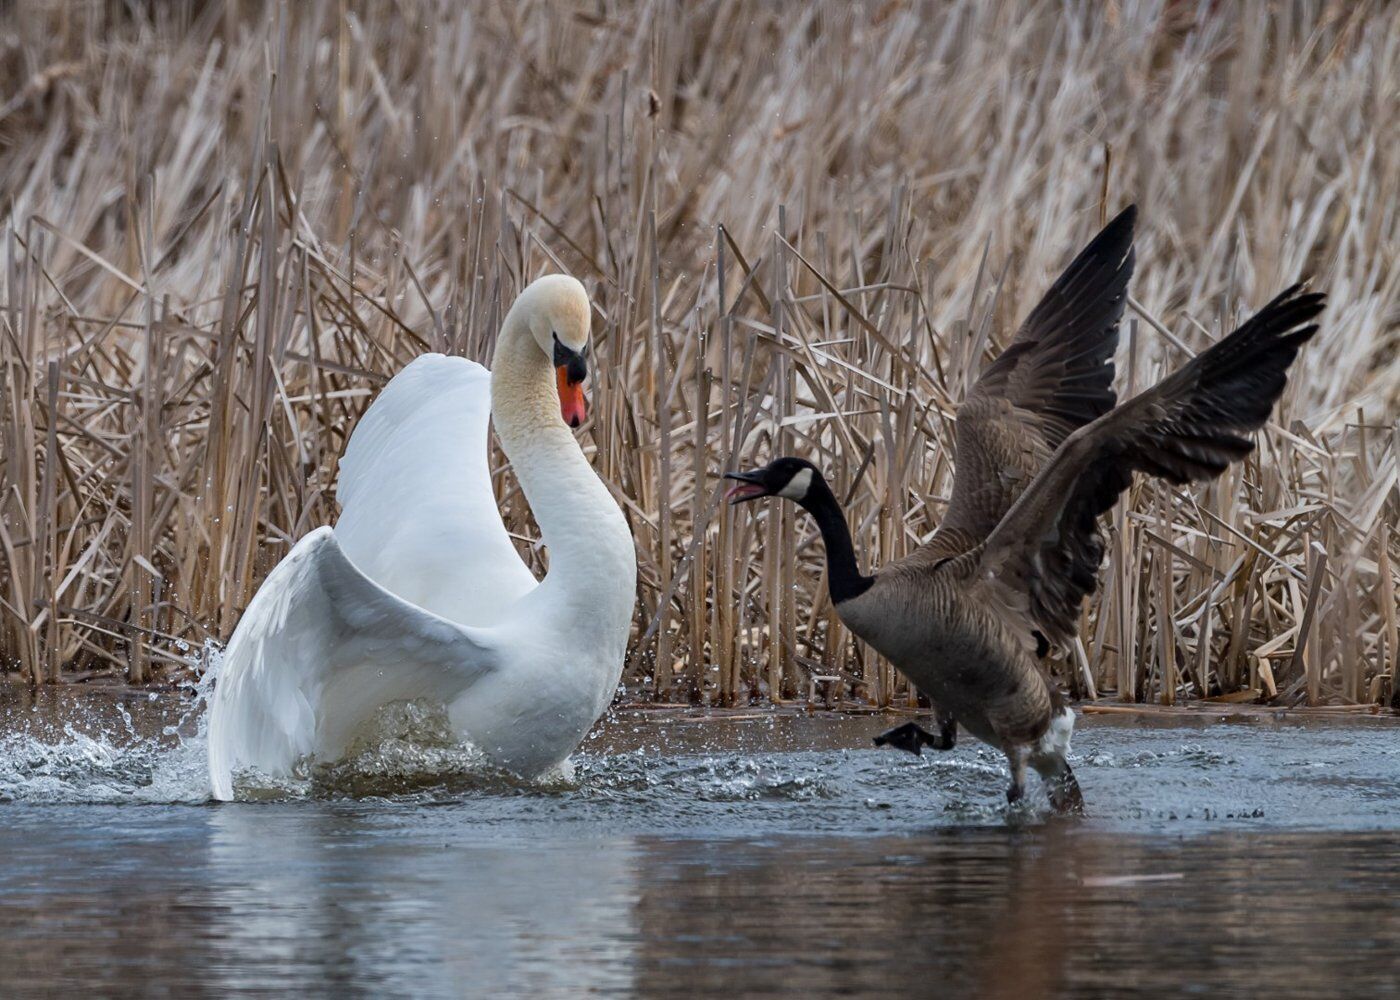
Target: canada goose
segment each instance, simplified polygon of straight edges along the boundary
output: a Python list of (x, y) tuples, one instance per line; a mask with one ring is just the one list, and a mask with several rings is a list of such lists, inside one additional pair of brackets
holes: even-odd
[[(960, 475), (954, 482), (955, 497), (948, 514), (924, 547), (933, 561), (964, 553), (977, 545), (1022, 492), (1051, 453), (1071, 431), (1110, 410), (1116, 402), (1111, 361), (1135, 259), (1132, 243), (1137, 208), (1130, 205), (1105, 227), (1072, 261), (1024, 322), (1016, 337), (994, 364), (986, 370), (959, 409), (954, 431)], [(957, 720), (934, 704), (940, 730), (936, 738), (912, 722), (875, 737), (876, 746), (889, 745), (919, 755), (924, 746), (947, 751), (956, 746)]]
[[(209, 766), (215, 798), (231, 798), (233, 771), (242, 766), (281, 776), (306, 754), (332, 760), (343, 754), (358, 728), (384, 704), (426, 697), (448, 706), (454, 728), (502, 766), (522, 776), (539, 775), (564, 762), (608, 705), (620, 677), (634, 604), (636, 568), (634, 544), (622, 512), (588, 463), (569, 428), (582, 422), (591, 307), (582, 284), (569, 276), (540, 277), (522, 292), (504, 319), (490, 371), (464, 358), (428, 354), (413, 361), (389, 383), (355, 428), (341, 464), (338, 496), (343, 512), (335, 528), (322, 527), (305, 536), (269, 575), (234, 631), (217, 678), (209, 727)], [(497, 509), (486, 451), (489, 415), (539, 524), (550, 555), (549, 573), (538, 582), (514, 549)]]
[[(1131, 260), (1131, 210), (1118, 218), (1080, 255), (1031, 314), (1009, 347), (989, 365), (958, 413), (955, 430), (958, 469), (945, 522), (927, 545), (868, 576), (860, 572), (844, 515), (820, 471), (804, 460), (785, 456), (756, 471), (729, 474), (731, 504), (772, 495), (794, 500), (814, 517), (825, 543), (830, 594), (842, 622), (886, 657), (958, 724), (1008, 755), (1012, 777), (1007, 799), (1013, 803), (1023, 796), (1027, 763), (1041, 775), (1056, 811), (1083, 811), (1082, 795), (1066, 759), (1074, 714), (1036, 664), (1051, 646), (1074, 638), (1081, 601), (1094, 589), (1104, 546), (1096, 523), (1140, 471), (1179, 484), (1212, 478), (1252, 451), (1252, 443), (1239, 435), (1261, 428), (1285, 386), (1287, 368), (1318, 327), (1308, 324), (1323, 308), (1324, 295), (1306, 294), (1295, 284), (1229, 335), (1152, 388), (1115, 408), (1112, 356)], [(934, 737), (902, 726), (881, 740), (915, 752)]]

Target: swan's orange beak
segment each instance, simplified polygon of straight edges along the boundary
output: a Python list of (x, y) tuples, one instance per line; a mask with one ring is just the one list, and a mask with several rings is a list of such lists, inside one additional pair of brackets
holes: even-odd
[(561, 415), (566, 424), (573, 428), (580, 427), (587, 417), (587, 406), (582, 381), (571, 382), (568, 371), (568, 365), (560, 365), (556, 369), (558, 391), (561, 408)]

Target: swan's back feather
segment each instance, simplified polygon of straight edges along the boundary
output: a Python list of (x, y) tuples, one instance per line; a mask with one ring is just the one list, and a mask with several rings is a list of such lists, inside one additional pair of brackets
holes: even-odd
[(537, 581), (521, 560), (503, 526), (489, 476), (487, 438), (490, 409), (490, 373), (483, 367), (464, 358), (430, 354), (417, 358), (392, 379), (359, 422), (341, 460), (337, 496), (343, 511), (334, 531), (341, 546), (356, 566), (386, 589), (445, 618), (465, 624), (486, 625), (499, 621), (504, 609), (536, 586)]

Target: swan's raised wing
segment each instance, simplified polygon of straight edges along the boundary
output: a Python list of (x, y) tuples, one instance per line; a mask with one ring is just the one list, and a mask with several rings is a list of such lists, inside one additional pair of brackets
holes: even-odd
[(498, 621), (505, 608), (535, 587), (538, 582), (520, 558), (504, 528), (491, 484), (487, 446), (490, 405), (490, 372), (465, 358), (428, 354), (417, 358), (391, 380), (356, 426), (340, 464), (337, 496), (343, 511), (334, 530), (345, 553), (367, 576), (403, 599), (458, 623), (484, 626)]
[(478, 629), (458, 625), (398, 598), (361, 573), (338, 546), (335, 532), (325, 526), (305, 536), (270, 574), (245, 612), (225, 652), (212, 701), (208, 731), (210, 775), (215, 798), (231, 799), (233, 771), (250, 766), (268, 774), (286, 774), (299, 758), (312, 753), (332, 757), (341, 754), (357, 730), (381, 705), (424, 697), (447, 704), (493, 668), (495, 656)]
[(1000, 521), (1054, 451), (1071, 432), (1112, 409), (1115, 404), (1113, 355), (1134, 261), (1132, 242), (1136, 209), (1130, 206), (1110, 222), (1064, 271), (1025, 320), (1011, 344), (986, 368), (958, 411), (955, 424), (956, 472), (949, 510), (927, 547), (931, 556), (951, 556), (979, 545)]

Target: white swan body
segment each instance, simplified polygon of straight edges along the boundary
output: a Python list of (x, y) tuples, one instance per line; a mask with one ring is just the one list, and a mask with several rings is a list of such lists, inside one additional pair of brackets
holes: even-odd
[[(529, 285), (505, 317), (491, 371), (465, 359), (430, 354), (416, 359), (392, 380), (357, 425), (340, 466), (340, 521), (306, 535), (270, 574), (243, 615), (224, 654), (209, 715), (209, 766), (214, 797), (232, 798), (234, 772), (243, 767), (283, 776), (302, 756), (331, 761), (344, 754), (359, 728), (385, 704), (424, 697), (448, 705), (455, 729), (499, 764), (525, 777), (540, 775), (564, 762), (609, 704), (620, 677), (635, 597), (635, 549), (624, 517), (561, 418), (551, 349), (581, 358), (589, 327), (587, 294), (574, 278), (549, 276)], [(514, 550), (497, 510), (487, 459), (489, 414), (543, 533), (551, 568), (538, 582)]]

